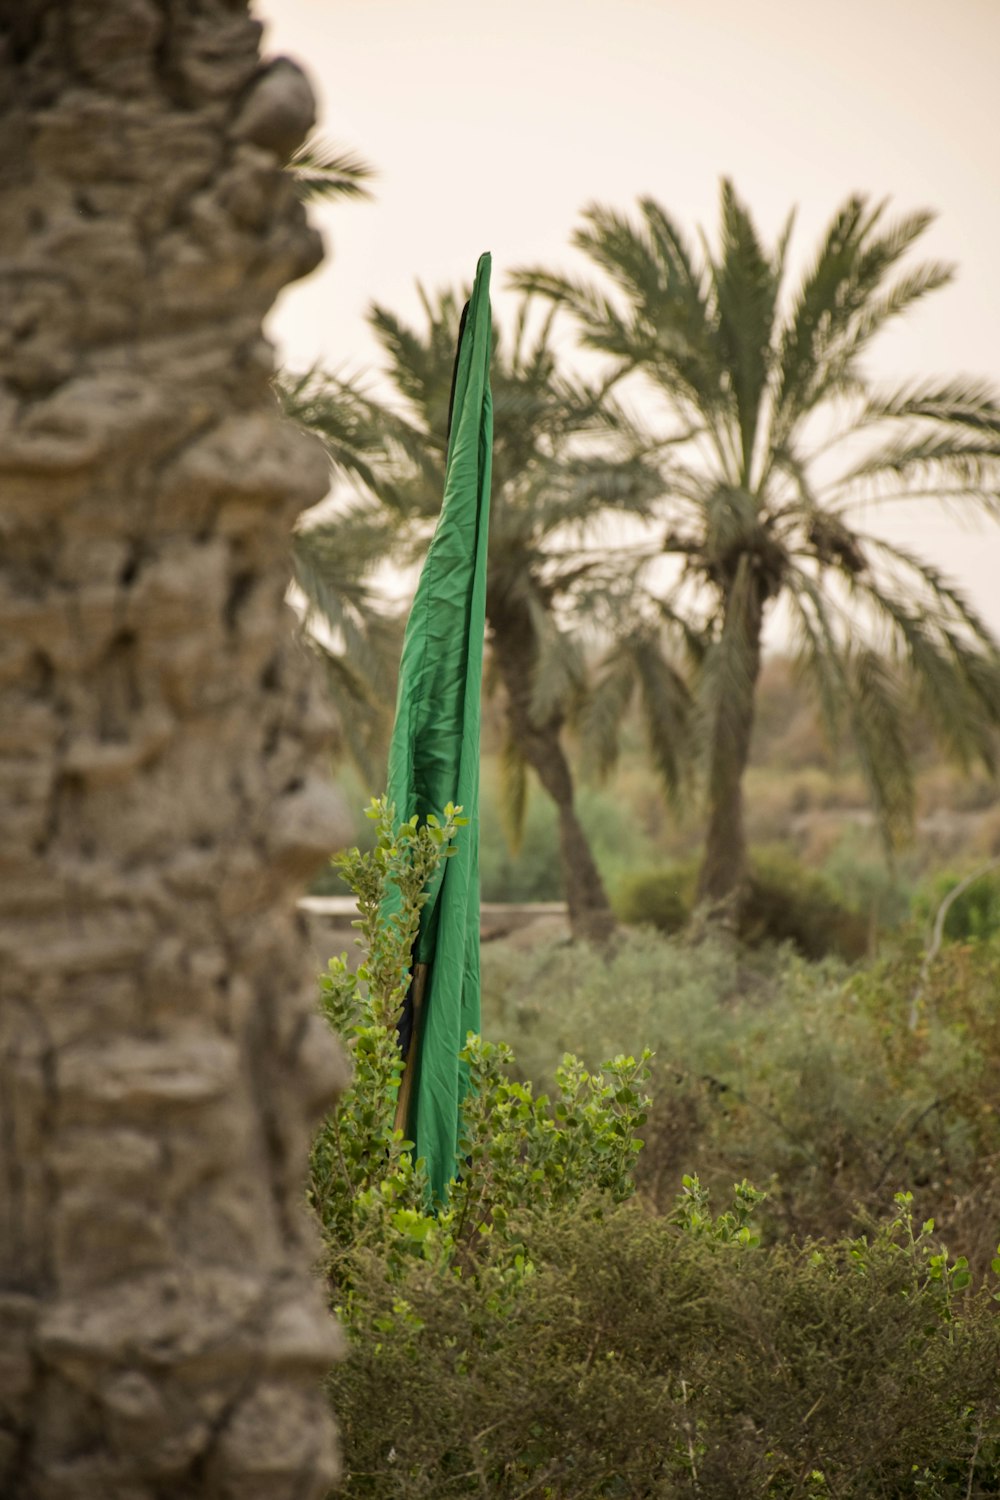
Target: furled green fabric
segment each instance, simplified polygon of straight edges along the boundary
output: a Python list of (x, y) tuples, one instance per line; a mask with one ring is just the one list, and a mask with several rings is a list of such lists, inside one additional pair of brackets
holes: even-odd
[(457, 833), (457, 852), (442, 864), (422, 913), (413, 961), (429, 965), (418, 1044), (412, 1044), (406, 1067), (415, 1069), (408, 1128), (417, 1156), (425, 1158), (433, 1198), (444, 1203), (456, 1167), (459, 1113), (468, 1079), (458, 1057), (468, 1032), (480, 1029), (479, 925), (479, 779), (481, 698), (492, 433), (492, 403), (489, 379), (491, 324), (489, 289), (491, 259), (487, 253), (479, 261), (472, 295), (464, 314), (456, 361), (442, 509), (417, 588), (404, 638), (395, 721), (389, 756), (388, 795), (400, 818), (440, 816), (447, 802), (459, 803), (470, 822)]

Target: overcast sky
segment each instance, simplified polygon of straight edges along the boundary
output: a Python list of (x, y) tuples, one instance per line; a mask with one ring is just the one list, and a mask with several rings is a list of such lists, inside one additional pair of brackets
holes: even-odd
[[(378, 362), (363, 316), (372, 299), (415, 317), (415, 280), (431, 286), (470, 281), (480, 251), (493, 250), (495, 303), (502, 319), (513, 299), (503, 291), (507, 271), (525, 263), (573, 264), (566, 244), (583, 205), (594, 199), (627, 209), (639, 194), (653, 194), (684, 226), (715, 229), (719, 177), (730, 175), (769, 238), (798, 204), (794, 246), (805, 259), (838, 203), (851, 191), (890, 197), (901, 212), (928, 206), (940, 216), (923, 243), (925, 255), (957, 262), (958, 278), (883, 339), (872, 365), (883, 376), (983, 373), (1000, 386), (1000, 89), (1000, 0), (685, 0), (507, 0), (489, 6), (469, 0), (256, 0), (254, 11), (266, 24), (265, 49), (293, 56), (307, 68), (319, 99), (321, 130), (339, 145), (354, 148), (378, 169), (374, 202), (323, 208), (314, 213), (327, 235), (328, 261), (318, 272), (283, 295), (270, 325), (285, 362), (359, 373)], [(962, 581), (1000, 634), (1000, 528), (967, 528), (925, 506), (891, 521), (896, 538), (904, 537)]]

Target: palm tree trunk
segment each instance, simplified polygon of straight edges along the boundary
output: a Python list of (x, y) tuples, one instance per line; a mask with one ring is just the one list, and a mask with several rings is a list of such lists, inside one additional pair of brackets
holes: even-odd
[(555, 804), (558, 817), (561, 865), (571, 930), (576, 939), (605, 943), (615, 930), (615, 922), (604, 885), (576, 809), (572, 773), (561, 742), (562, 715), (553, 714), (540, 724), (531, 715), (532, 688), (537, 645), (528, 612), (507, 605), (502, 611), (488, 600), (488, 611), (493, 640), (493, 648), (506, 693), (510, 731), (517, 748)]
[(576, 812), (571, 772), (557, 732), (551, 725), (539, 730), (522, 728), (516, 731), (518, 748), (557, 807), (561, 862), (571, 930), (575, 938), (598, 943), (605, 942), (613, 933), (615, 924), (609, 901), (585, 833)]
[(749, 759), (754, 718), (756, 689), (760, 670), (764, 600), (753, 586), (739, 607), (729, 598), (723, 630), (740, 633), (740, 670), (734, 673), (723, 701), (718, 705), (710, 750), (708, 784), (708, 822), (705, 850), (697, 884), (697, 903), (708, 920), (735, 929), (746, 894), (749, 875), (742, 786)]
[(322, 757), (326, 731), (283, 607), (291, 517), (326, 491), (325, 458), (277, 418), (260, 323), (281, 285), (313, 268), (321, 253), (279, 165), (310, 124), (309, 86), (288, 62), (259, 75), (258, 27), (239, 4), (193, 6), (168, 0), (0, 0), (0, 345), (2, 534), (0, 578), (0, 1494), (18, 1500), (323, 1496), (336, 1472), (332, 1428), (320, 1384), (336, 1341), (309, 1267), (316, 1253), (302, 1205), (312, 1127), (342, 1075), (318, 1016), (292, 897), (339, 836), (337, 806), (309, 768)]

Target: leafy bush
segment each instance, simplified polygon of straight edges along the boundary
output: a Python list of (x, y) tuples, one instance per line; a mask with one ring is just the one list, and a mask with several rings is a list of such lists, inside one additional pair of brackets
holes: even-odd
[(1000, 1432), (994, 1383), (1000, 1340), (990, 1300), (965, 1288), (967, 1270), (912, 1227), (905, 1201), (889, 1223), (851, 1240), (768, 1251), (754, 1245), (753, 1198), (741, 1189), (727, 1213), (713, 1217), (697, 1182), (690, 1178), (672, 1217), (653, 1217), (635, 1203), (602, 1213), (585, 1204), (536, 1218), (532, 1257), (509, 1270), (487, 1259), (474, 1274), (443, 1273), (427, 1262), (414, 1261), (393, 1281), (373, 1256), (358, 1264), (350, 1358), (329, 1382), (346, 1447), (347, 1495), (433, 1500), (470, 1496), (611, 1500), (632, 1496), (756, 1500), (799, 1497), (982, 1497), (999, 1494)]
[[(451, 842), (463, 821), (460, 808), (446, 807), (444, 822), (394, 824), (394, 812), (382, 799), (368, 808), (377, 833), (371, 851), (349, 850), (334, 861), (358, 899), (362, 963), (352, 972), (345, 954), (331, 960), (320, 986), (324, 1014), (349, 1051), (355, 1068), (352, 1085), (319, 1132), (312, 1151), (310, 1197), (323, 1228), (330, 1285), (349, 1298), (359, 1255), (376, 1252), (395, 1275), (413, 1254), (441, 1268), (473, 1261), (487, 1239), (511, 1260), (524, 1253), (520, 1225), (508, 1230), (513, 1213), (570, 1205), (598, 1190), (615, 1203), (633, 1191), (632, 1162), (641, 1145), (635, 1132), (645, 1121), (649, 1101), (642, 1090), (649, 1058), (619, 1056), (595, 1073), (567, 1053), (554, 1069), (555, 1094), (535, 1096), (531, 1086), (509, 1076), (510, 1050), (470, 1034), (462, 1054), (470, 1079), (461, 1125), (459, 1157), (466, 1167), (450, 1185), (447, 1204), (432, 1204), (423, 1162), (412, 1158), (412, 1145), (395, 1126), (395, 1107), (403, 1068), (396, 1028), (409, 980), (410, 955), (430, 876), (455, 847)], [(392, 916), (386, 917), (386, 899), (393, 887), (398, 896)]]
[[(374, 845), (338, 861), (358, 896), (364, 960), (355, 975), (335, 959), (323, 981), (324, 1010), (355, 1056), (354, 1086), (316, 1139), (311, 1194), (323, 1231), (330, 1298), (349, 1335), (349, 1356), (328, 1381), (345, 1442), (345, 1494), (370, 1500), (443, 1500), (465, 1496), (505, 1500), (620, 1500), (642, 1496), (761, 1500), (987, 1497), (1000, 1495), (1000, 1413), (995, 1384), (1000, 1332), (988, 1291), (975, 1292), (969, 1263), (941, 1246), (932, 1221), (915, 1228), (913, 1195), (896, 1193), (892, 1215), (847, 1236), (767, 1247), (760, 1243), (769, 1203), (743, 1179), (720, 1214), (697, 1176), (685, 1175), (660, 1212), (633, 1193), (632, 1169), (648, 1104), (644, 1091), (648, 1055), (620, 1056), (600, 1074), (570, 1055), (555, 1063), (553, 1100), (516, 1076), (508, 1048), (470, 1036), (465, 1053), (472, 1083), (464, 1111), (460, 1173), (445, 1205), (430, 1210), (422, 1167), (392, 1124), (400, 1071), (395, 1025), (426, 879), (452, 843), (461, 809), (448, 809), (442, 825), (396, 827), (385, 803), (373, 805)], [(803, 1009), (817, 972), (787, 958), (750, 968), (728, 949), (687, 949), (644, 934), (604, 964), (584, 949), (545, 954), (546, 988), (563, 999), (566, 979), (575, 976), (575, 1026), (603, 1017), (602, 1043), (650, 1015), (639, 1006), (622, 1018), (613, 1004), (659, 969), (660, 1031), (722, 1066), (771, 1029), (775, 996), (793, 1013)], [(888, 1023), (882, 990), (846, 989), (831, 966), (821, 977), (822, 1000), (848, 996), (863, 1024), (844, 1052), (887, 1031), (886, 1068), (906, 1074), (908, 1044)], [(691, 1016), (689, 1002), (697, 985), (726, 997), (713, 1016)], [(390, 884), (400, 892), (399, 910), (387, 921), (383, 901)], [(844, 1011), (830, 1024), (827, 1045), (841, 1033)], [(809, 1025), (823, 1013), (814, 996)]]
[(640, 1189), (665, 1211), (682, 1173), (694, 1170), (716, 1195), (744, 1175), (769, 1192), (762, 1220), (771, 1236), (842, 1235), (853, 1230), (857, 1210), (875, 1214), (891, 1186), (904, 1182), (915, 1191), (919, 1212), (944, 1224), (980, 1273), (988, 1262), (1000, 1228), (1000, 943), (945, 948), (928, 976), (919, 1029), (911, 1032), (907, 1019), (923, 956), (910, 941), (875, 966), (852, 973), (835, 959), (812, 965), (787, 952), (737, 951), (709, 942), (696, 946), (646, 930), (624, 934), (612, 955), (552, 944), (527, 951), (497, 942), (483, 953), (483, 1024), (488, 1033), (504, 1035), (514, 1048), (524, 1075), (544, 1088), (561, 1053), (569, 1048), (589, 1062), (647, 1044), (654, 1052), (652, 1106), (637, 1167)]
[[(984, 872), (953, 899), (946, 913), (944, 924), (944, 936), (947, 942), (964, 942), (984, 940), (1000, 935), (1000, 872)], [(932, 923), (942, 903), (960, 885), (960, 876), (948, 873), (939, 876), (929, 888), (921, 892), (915, 904), (915, 916), (928, 926)]]
[(686, 864), (663, 868), (634, 871), (620, 880), (614, 890), (613, 905), (616, 917), (625, 924), (654, 927), (657, 931), (669, 934), (680, 932), (690, 919), (694, 893), (694, 865)]
[(749, 898), (742, 915), (740, 937), (751, 946), (764, 941), (789, 942), (807, 959), (820, 959), (832, 953), (851, 962), (863, 957), (868, 947), (868, 925), (865, 918), (842, 903), (822, 876), (806, 869), (788, 856), (776, 851), (758, 851), (752, 856)]
[[(865, 917), (845, 904), (821, 875), (808, 870), (780, 851), (758, 850), (752, 855), (748, 897), (741, 915), (739, 938), (750, 947), (767, 942), (790, 943), (806, 958), (818, 959), (832, 953), (851, 962), (863, 956), (868, 946), (868, 924)], [(680, 931), (687, 923), (694, 905), (697, 869), (693, 861), (664, 868), (636, 872), (623, 878), (615, 890), (614, 907), (619, 920), (631, 924), (648, 924), (667, 934)]]

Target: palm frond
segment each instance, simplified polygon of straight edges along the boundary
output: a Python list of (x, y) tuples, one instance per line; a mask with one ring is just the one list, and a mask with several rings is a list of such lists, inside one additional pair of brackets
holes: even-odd
[(698, 268), (683, 234), (661, 205), (650, 197), (643, 197), (639, 204), (649, 239), (661, 269), (663, 289), (658, 302), (644, 309), (661, 345), (673, 348), (674, 358), (684, 362), (679, 371), (689, 392), (697, 393), (697, 405), (716, 414), (726, 408), (729, 380), (719, 339), (718, 319), (710, 296), (712, 280), (710, 264)]
[(330, 654), (342, 656), (352, 664), (352, 669), (369, 683), (374, 697), (386, 697), (393, 681), (400, 639), (398, 622), (374, 592), (364, 577), (388, 550), (378, 525), (366, 527), (355, 520), (353, 532), (349, 515), (343, 518), (343, 524), (300, 529), (292, 535), (292, 558), (294, 578), (306, 600), (303, 625), (317, 638), (324, 636), (338, 642), (339, 650), (330, 649)]
[(321, 439), (336, 476), (343, 479), (358, 480), (372, 492), (377, 488), (376, 469), (385, 457), (385, 446), (378, 408), (355, 384), (317, 366), (302, 372), (278, 371), (274, 378), (273, 386), (284, 415)]
[(543, 724), (565, 715), (578, 695), (585, 679), (585, 667), (579, 641), (558, 626), (537, 589), (532, 589), (527, 602), (538, 649), (532, 674), (531, 718), (537, 724)]
[(749, 213), (736, 194), (731, 181), (722, 180), (721, 255), (711, 264), (718, 316), (718, 340), (721, 354), (732, 381), (740, 434), (741, 459), (740, 478), (744, 487), (750, 484), (758, 432), (758, 421), (765, 398), (772, 360), (771, 341), (780, 282), (771, 259), (765, 253)]
[(805, 276), (797, 293), (781, 339), (775, 400), (775, 441), (780, 443), (791, 429), (796, 412), (807, 403), (837, 311), (841, 288), (849, 271), (853, 251), (866, 222), (864, 198), (852, 196), (837, 210), (825, 234), (815, 261)]
[(639, 696), (650, 756), (669, 800), (676, 804), (689, 779), (694, 752), (694, 705), (689, 687), (684, 677), (662, 651), (659, 639), (649, 634), (643, 634), (632, 640), (631, 649), (639, 684)]
[(944, 382), (918, 382), (890, 392), (874, 392), (869, 396), (855, 425), (860, 426), (895, 418), (924, 418), (949, 424), (996, 432), (1000, 431), (1000, 397), (992, 385), (983, 380), (966, 377)]
[(462, 307), (454, 294), (446, 291), (432, 304), (421, 290), (425, 303), (430, 308), (427, 334), (422, 337), (387, 308), (375, 303), (369, 308), (368, 321), (387, 358), (389, 374), (400, 393), (409, 404), (412, 415), (419, 415), (424, 438), (443, 452), (446, 446), (453, 360)]
[(937, 262), (914, 270), (879, 296), (880, 289), (901, 258), (928, 228), (933, 216), (925, 212), (911, 213), (877, 233), (886, 206), (884, 202), (869, 210), (865, 198), (850, 198), (839, 210), (827, 232), (818, 257), (799, 290), (782, 338), (776, 386), (773, 442), (783, 443), (795, 422), (852, 381), (856, 358), (878, 330), (922, 297), (946, 283), (952, 269)]
[(938, 492), (954, 498), (962, 494), (995, 515), (1000, 484), (1000, 432), (995, 437), (981, 431), (953, 433), (937, 431), (921, 435), (906, 433), (893, 436), (859, 460), (830, 487), (829, 498), (839, 509), (884, 499), (905, 500), (912, 491), (922, 494)]
[(789, 595), (800, 631), (799, 666), (816, 688), (825, 724), (834, 744), (846, 723), (864, 777), (886, 851), (891, 854), (912, 828), (915, 799), (911, 730), (903, 679), (883, 654), (855, 637), (852, 618), (838, 631), (831, 616), (829, 599), (815, 581), (799, 568), (789, 572)]
[[(958, 593), (933, 570), (911, 559), (908, 573), (895, 588), (886, 585), (855, 588), (861, 601), (873, 615), (888, 624), (893, 652), (914, 682), (919, 702), (929, 718), (938, 740), (966, 770), (977, 759), (991, 775), (996, 773), (1000, 722), (1000, 646)], [(913, 585), (922, 586), (922, 595)]]
[(551, 272), (539, 267), (525, 267), (511, 273), (509, 280), (513, 288), (528, 295), (547, 298), (566, 309), (579, 323), (583, 341), (591, 347), (618, 357), (624, 368), (634, 365), (629, 327), (610, 298), (595, 288), (577, 279)]
[(864, 349), (874, 336), (891, 322), (903, 315), (928, 295), (947, 286), (954, 278), (954, 266), (943, 262), (928, 262), (918, 267), (895, 282), (883, 295), (876, 297), (869, 296), (858, 309), (841, 357), (845, 360), (854, 360)]
[(302, 145), (289, 160), (286, 169), (292, 177), (300, 200), (306, 202), (352, 199), (371, 199), (372, 195), (368, 185), (377, 175), (375, 169), (356, 153), (337, 147), (317, 136), (313, 136)]
[(336, 714), (339, 735), (351, 758), (370, 787), (383, 784), (391, 720), (390, 702), (373, 695), (367, 682), (349, 659), (331, 650), (321, 642), (312, 637), (309, 642), (310, 647), (323, 663), (329, 696)]
[(617, 642), (605, 655), (597, 670), (577, 722), (585, 763), (602, 778), (609, 776), (617, 764), (621, 748), (621, 734), (636, 684), (636, 661), (626, 642)]
[(848, 690), (848, 682), (843, 661), (844, 642), (839, 637), (831, 612), (829, 601), (815, 580), (800, 567), (791, 567), (787, 575), (787, 594), (798, 635), (796, 665), (800, 676), (811, 683), (816, 693), (824, 728), (831, 746), (836, 747), (840, 739)]
[(915, 787), (908, 718), (899, 682), (880, 653), (867, 647), (856, 646), (846, 656), (849, 691), (848, 710), (852, 736), (887, 851), (891, 853), (912, 830), (915, 804)]

